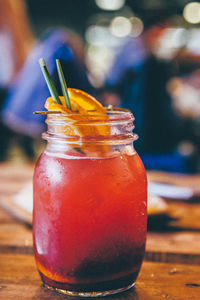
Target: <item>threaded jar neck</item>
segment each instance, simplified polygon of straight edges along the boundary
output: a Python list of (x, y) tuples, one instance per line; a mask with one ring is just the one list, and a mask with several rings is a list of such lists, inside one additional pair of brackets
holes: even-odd
[(137, 139), (137, 135), (133, 133), (134, 126), (133, 124), (134, 118), (131, 112), (123, 110), (115, 111), (111, 111), (107, 110), (107, 115), (99, 114), (66, 114), (68, 115), (56, 113), (54, 114), (49, 114), (46, 120), (47, 126), (48, 124), (47, 132), (43, 134), (43, 138), (49, 141), (55, 141), (64, 143), (77, 144), (81, 144), (85, 143), (90, 144), (118, 144), (131, 143)]

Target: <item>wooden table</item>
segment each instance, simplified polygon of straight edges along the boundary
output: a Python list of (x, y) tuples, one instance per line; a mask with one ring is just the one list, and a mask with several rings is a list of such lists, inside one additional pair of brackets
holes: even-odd
[[(160, 231), (156, 230), (148, 232), (145, 261), (134, 289), (117, 296), (111, 297), (117, 299), (135, 299), (139, 300), (166, 299), (178, 299), (190, 300), (200, 299), (200, 203), (186, 204), (180, 202), (174, 203), (170, 203), (173, 220), (168, 227), (161, 228)], [(35, 267), (32, 246), (32, 237), (31, 228), (18, 221), (4, 210), (0, 208), (0, 299), (8, 300), (13, 299), (66, 299), (66, 296), (59, 295), (42, 287), (40, 279)], [(0, 198), (11, 196), (15, 193), (20, 190), (24, 183), (32, 178), (33, 166), (29, 165), (19, 166), (21, 165), (0, 164)], [(192, 177), (180, 178), (180, 186), (183, 181), (187, 186), (187, 182), (196, 182), (197, 191), (200, 180), (199, 176)], [(149, 177), (156, 176), (153, 172)]]

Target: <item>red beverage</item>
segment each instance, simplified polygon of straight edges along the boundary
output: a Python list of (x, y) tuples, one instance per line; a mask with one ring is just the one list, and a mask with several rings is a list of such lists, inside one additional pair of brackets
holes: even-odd
[(80, 151), (75, 151), (73, 147), (68, 151), (57, 151), (51, 147), (42, 154), (36, 166), (34, 177), (34, 212), (33, 216), (34, 240), (34, 249), (37, 266), (43, 281), (47, 286), (55, 288), (62, 292), (67, 291), (66, 294), (79, 295), (84, 292), (95, 295), (94, 292), (113, 293), (129, 288), (134, 284), (143, 260), (145, 248), (147, 213), (146, 203), (147, 195), (147, 184), (145, 170), (139, 157), (130, 145), (125, 145), (122, 152), (113, 150), (96, 157), (85, 155)]

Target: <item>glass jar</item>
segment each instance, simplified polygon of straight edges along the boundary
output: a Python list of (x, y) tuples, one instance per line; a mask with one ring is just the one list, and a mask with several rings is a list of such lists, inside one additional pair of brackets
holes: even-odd
[(131, 288), (135, 282), (143, 260), (145, 248), (147, 217), (147, 182), (145, 170), (141, 161), (133, 146), (133, 142), (137, 137), (133, 132), (133, 115), (126, 111), (107, 111), (107, 116), (99, 115), (75, 115), (49, 114), (47, 119), (48, 131), (42, 137), (48, 141), (46, 149), (40, 157), (35, 168), (34, 177), (34, 200), (33, 223), (34, 250), (37, 267), (45, 286), (65, 294), (79, 296), (99, 296), (117, 293)]

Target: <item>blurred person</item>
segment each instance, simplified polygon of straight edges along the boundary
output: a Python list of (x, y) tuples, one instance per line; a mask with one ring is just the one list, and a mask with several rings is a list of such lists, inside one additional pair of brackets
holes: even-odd
[[(68, 30), (60, 28), (49, 30), (44, 34), (40, 40), (36, 40), (29, 25), (23, 0), (8, 0), (13, 6), (13, 10), (6, 13), (12, 14), (12, 23), (8, 23), (8, 28), (15, 27), (19, 20), (17, 16), (20, 11), (19, 17), (25, 21), (19, 22), (22, 26), (17, 25), (18, 30), (13, 30), (11, 36), (17, 45), (22, 40), (26, 46), (25, 39), (35, 42), (29, 44), (24, 51), (24, 55), (21, 66), (20, 64), (14, 77), (9, 86), (2, 110), (2, 122), (14, 132), (19, 133), (27, 139), (32, 139), (38, 137), (45, 129), (44, 120), (44, 116), (36, 116), (32, 113), (37, 110), (44, 110), (44, 105), (46, 98), (50, 96), (49, 92), (38, 63), (40, 56), (45, 58), (48, 68), (57, 88), (60, 93), (60, 87), (56, 69), (55, 59), (60, 59), (67, 82), (70, 87), (78, 88), (90, 92), (92, 88), (87, 77), (87, 72), (84, 57), (84, 46), (82, 41), (78, 35)], [(22, 27), (26, 27), (27, 38), (23, 33), (21, 38), (18, 31), (23, 30)]]
[(180, 146), (183, 151), (193, 151), (193, 153), (196, 153), (196, 161), (194, 162), (196, 166), (196, 170), (200, 172), (200, 69), (198, 69), (193, 71), (188, 74), (185, 74), (179, 77), (174, 77), (168, 82), (167, 87), (171, 96), (173, 100), (173, 106), (177, 113), (186, 118), (190, 118), (191, 122), (192, 129), (192, 133), (190, 141), (182, 143)]
[[(3, 103), (8, 91), (11, 86), (16, 75), (22, 66), (25, 60), (28, 53), (33, 45), (35, 40), (30, 28), (29, 22), (26, 13), (24, 2), (20, 0), (19, 1), (9, 0), (0, 0), (0, 66), (1, 64), (0, 73), (0, 112), (2, 109)], [(0, 155), (0, 161), (4, 161), (7, 157), (9, 146), (13, 139), (17, 139), (19, 143), (24, 150), (26, 155), (30, 158), (32, 158), (34, 154), (33, 152), (32, 139), (28, 137), (20, 135), (15, 133), (6, 126), (3, 122), (0, 116), (0, 136), (1, 140)]]
[(35, 38), (31, 29), (28, 18), (26, 13), (26, 9), (25, 4), (23, 0), (13, 1), (15, 0), (0, 0), (0, 61), (1, 65), (0, 74), (0, 86), (9, 86), (16, 74), (20, 69), (25, 60), (27, 55), (35, 42)]
[(167, 85), (167, 88), (173, 99), (173, 105), (176, 111), (182, 116), (196, 119), (196, 118), (200, 118), (200, 70), (198, 70), (186, 76), (182, 77), (174, 77), (170, 79)]
[[(184, 160), (176, 151), (178, 143), (190, 135), (190, 122), (175, 113), (170, 96), (167, 90), (167, 83), (173, 73), (173, 65), (166, 61), (158, 59), (155, 54), (157, 49), (158, 42), (164, 31), (168, 26), (166, 19), (161, 17), (157, 21), (156, 18), (151, 22), (147, 24), (143, 33), (139, 38), (130, 38), (128, 42), (120, 50), (108, 75), (105, 82), (105, 86), (104, 101), (106, 105), (118, 103), (120, 98), (120, 105), (132, 111), (135, 118), (135, 131), (139, 134), (139, 139), (135, 144), (136, 148), (142, 156), (144, 162), (147, 168), (156, 168), (171, 171), (185, 171), (186, 169)], [(109, 102), (112, 98), (112, 103)]]

